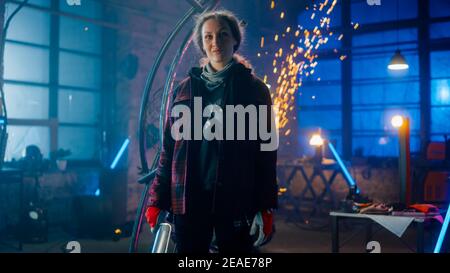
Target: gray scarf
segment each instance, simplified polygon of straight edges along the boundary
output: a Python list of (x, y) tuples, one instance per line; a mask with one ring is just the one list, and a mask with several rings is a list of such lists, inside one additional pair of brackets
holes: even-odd
[(209, 62), (206, 66), (204, 66), (202, 70), (202, 74), (200, 75), (201, 79), (205, 82), (206, 87), (209, 91), (213, 91), (219, 87), (223, 84), (230, 73), (232, 65), (236, 63), (234, 59), (232, 59), (223, 69), (217, 72), (212, 72), (214, 71)]

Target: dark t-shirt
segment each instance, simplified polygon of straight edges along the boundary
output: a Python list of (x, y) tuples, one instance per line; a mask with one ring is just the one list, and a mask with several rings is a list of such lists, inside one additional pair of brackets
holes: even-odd
[[(203, 189), (209, 191), (213, 189), (213, 186), (216, 181), (218, 161), (218, 142), (216, 139), (210, 140), (206, 140), (204, 134), (202, 140), (199, 146), (198, 161), (198, 173), (203, 186)], [(225, 81), (221, 86), (211, 91), (206, 88), (202, 88), (201, 92), (203, 109), (210, 105), (214, 104), (220, 106), (223, 110), (223, 102), (224, 92), (227, 85)], [(202, 122), (202, 128), (204, 128), (208, 120), (214, 119), (214, 112), (211, 118), (203, 117)], [(213, 133), (218, 129), (214, 127), (210, 128)]]

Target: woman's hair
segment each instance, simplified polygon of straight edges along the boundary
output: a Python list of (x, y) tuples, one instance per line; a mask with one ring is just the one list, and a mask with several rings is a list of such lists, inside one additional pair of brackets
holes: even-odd
[(236, 52), (243, 40), (244, 34), (244, 30), (241, 25), (237, 17), (232, 13), (228, 11), (224, 10), (220, 10), (218, 11), (212, 11), (200, 14), (196, 19), (196, 22), (194, 28), (194, 41), (196, 45), (203, 54), (206, 55), (206, 53), (203, 47), (202, 36), (202, 28), (205, 22), (210, 19), (214, 19), (222, 21), (227, 23), (231, 31), (233, 37), (237, 43), (234, 47), (234, 52)]

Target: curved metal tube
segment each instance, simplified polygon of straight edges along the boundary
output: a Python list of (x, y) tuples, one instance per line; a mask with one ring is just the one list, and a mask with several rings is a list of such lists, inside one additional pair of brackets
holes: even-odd
[(164, 131), (163, 131), (165, 115), (168, 105), (169, 99), (168, 101), (168, 96), (172, 93), (175, 76), (175, 71), (177, 67), (180, 63), (185, 52), (189, 46), (192, 40), (192, 30), (186, 36), (182, 43), (173, 60), (169, 69), (164, 88), (162, 98), (160, 113), (159, 127), (160, 139), (160, 144), (162, 147), (162, 142)]
[[(144, 93), (142, 98), (139, 119), (139, 133), (138, 131), (139, 139), (139, 146), (144, 148), (145, 142), (145, 118), (147, 107), (149, 94), (151, 90), (156, 73), (159, 67), (163, 57), (168, 49), (173, 40), (178, 33), (188, 20), (194, 14), (196, 10), (195, 8), (191, 8), (176, 25), (174, 29), (165, 41), (162, 47), (157, 56), (156, 60), (146, 81)], [(144, 174), (149, 172), (149, 170), (145, 153), (145, 149), (140, 149), (140, 156), (142, 171)]]

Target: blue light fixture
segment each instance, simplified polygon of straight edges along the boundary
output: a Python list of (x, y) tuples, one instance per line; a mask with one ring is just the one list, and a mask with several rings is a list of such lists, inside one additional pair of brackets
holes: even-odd
[(441, 229), (436, 245), (434, 251), (434, 253), (440, 253), (441, 248), (447, 231), (450, 219), (450, 204), (449, 204), (442, 228)]
[(96, 196), (100, 196), (100, 189), (98, 188), (94, 194)]
[(130, 142), (131, 141), (127, 138), (122, 145), (120, 149), (115, 158), (110, 167), (110, 169), (114, 169), (116, 166), (118, 162), (122, 156), (125, 150)]
[(348, 171), (340, 157), (336, 150), (331, 142), (328, 142), (328, 146), (333, 154), (341, 169), (342, 170), (347, 182), (350, 188), (355, 187), (356, 187), (357, 191), (356, 192), (357, 194), (359, 191), (356, 186), (356, 183), (351, 176)]

